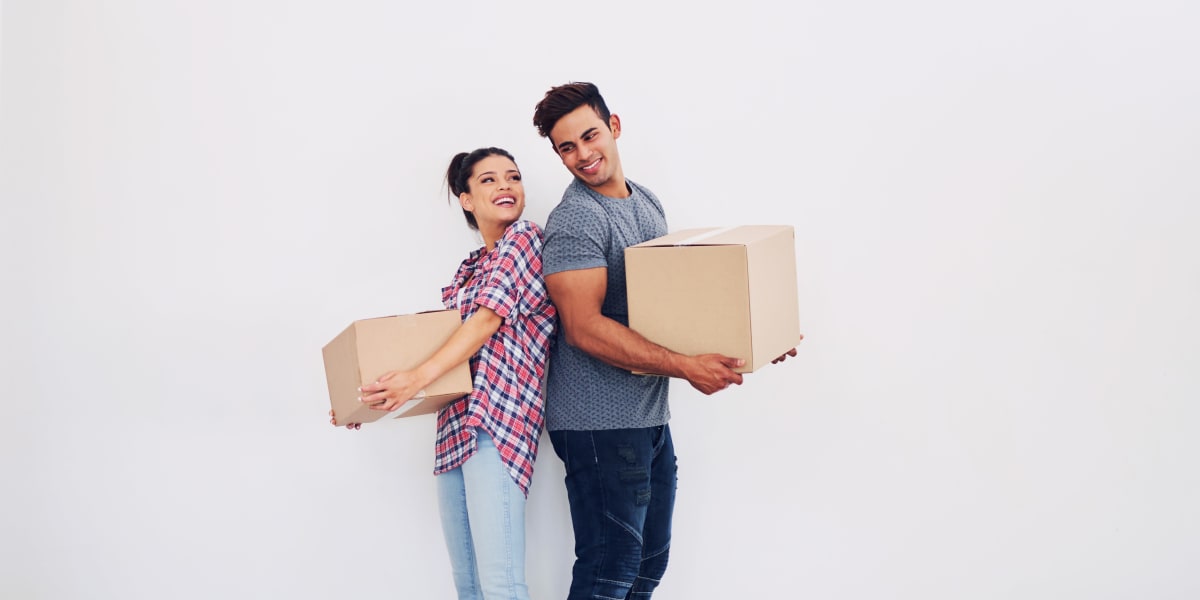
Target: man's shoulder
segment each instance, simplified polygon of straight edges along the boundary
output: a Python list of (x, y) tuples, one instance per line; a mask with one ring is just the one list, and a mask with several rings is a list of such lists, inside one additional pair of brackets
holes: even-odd
[(548, 233), (556, 228), (570, 225), (578, 221), (591, 221), (604, 217), (604, 209), (597, 201), (584, 190), (579, 189), (578, 181), (574, 180), (566, 189), (561, 200), (551, 211), (547, 218), (546, 229)]
[(630, 189), (633, 194), (639, 194), (645, 197), (657, 208), (660, 213), (664, 213), (661, 203), (655, 194), (647, 187), (627, 178), (626, 181)]

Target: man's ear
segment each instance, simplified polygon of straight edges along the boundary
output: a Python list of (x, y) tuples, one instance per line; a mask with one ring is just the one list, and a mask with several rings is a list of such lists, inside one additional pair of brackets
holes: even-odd
[(620, 121), (620, 117), (616, 114), (611, 114), (609, 120), (609, 127), (612, 133), (612, 137), (615, 139), (619, 138), (621, 130)]

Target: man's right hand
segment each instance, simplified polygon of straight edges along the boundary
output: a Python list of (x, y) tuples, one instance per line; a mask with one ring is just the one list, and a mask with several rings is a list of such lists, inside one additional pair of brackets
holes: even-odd
[(731, 384), (740, 385), (743, 381), (742, 375), (731, 370), (743, 366), (746, 361), (713, 353), (687, 357), (684, 369), (684, 377), (694, 388), (707, 395), (723, 390)]

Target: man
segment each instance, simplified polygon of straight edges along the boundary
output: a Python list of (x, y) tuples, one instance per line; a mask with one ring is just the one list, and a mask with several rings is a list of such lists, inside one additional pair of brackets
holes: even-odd
[[(569, 600), (588, 598), (649, 598), (665, 571), (668, 559), (676, 484), (676, 462), (669, 426), (668, 377), (682, 378), (707, 395), (743, 381), (732, 369), (744, 365), (742, 359), (715, 354), (685, 356), (654, 344), (628, 328), (624, 248), (667, 234), (664, 210), (652, 191), (625, 178), (616, 143), (622, 132), (619, 116), (611, 114), (595, 84), (571, 83), (550, 89), (535, 109), (534, 124), (575, 178), (547, 219), (542, 268), (548, 290), (561, 322), (550, 357), (546, 422), (553, 448), (564, 463), (577, 552)], [(656, 373), (660, 376), (634, 375), (631, 371)]]

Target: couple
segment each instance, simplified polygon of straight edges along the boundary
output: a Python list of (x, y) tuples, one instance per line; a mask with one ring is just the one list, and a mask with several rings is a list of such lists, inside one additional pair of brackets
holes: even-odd
[[(673, 353), (628, 330), (623, 248), (667, 234), (664, 210), (651, 191), (625, 178), (616, 145), (621, 133), (620, 117), (610, 113), (595, 84), (571, 83), (550, 89), (535, 109), (534, 124), (575, 178), (548, 218), (544, 236), (535, 223), (521, 220), (525, 196), (515, 159), (503, 149), (483, 148), (453, 157), (446, 176), (450, 194), (459, 200), (469, 226), (479, 231), (485, 245), (465, 259), (442, 296), (446, 307), (460, 310), (464, 324), (428, 361), (411, 371), (391, 372), (361, 389), (361, 401), (392, 411), (453, 366), (469, 358), (475, 391), (439, 411), (435, 469), (443, 528), (459, 599), (529, 599), (524, 569), (524, 509), (541, 430), (546, 423), (554, 450), (563, 461), (577, 554), (569, 598), (649, 598), (667, 567), (676, 484), (676, 462), (668, 421), (668, 377), (681, 377), (707, 395), (743, 381), (733, 370), (744, 361), (716, 354), (689, 356)], [(548, 356), (553, 365), (542, 389)], [(631, 371), (658, 373), (664, 376), (633, 375)]]

